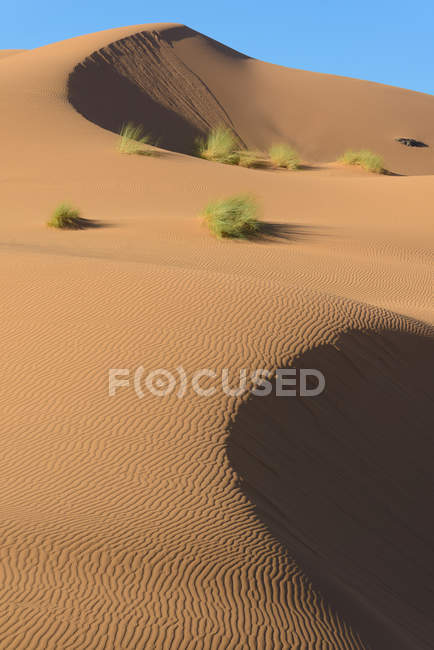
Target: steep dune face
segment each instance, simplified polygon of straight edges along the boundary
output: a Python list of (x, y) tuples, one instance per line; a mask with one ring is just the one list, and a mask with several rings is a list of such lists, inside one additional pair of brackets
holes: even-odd
[(68, 99), (85, 117), (108, 129), (118, 132), (123, 124), (132, 121), (144, 125), (147, 132), (151, 134), (160, 146), (188, 153), (193, 151), (195, 140), (198, 136), (205, 136), (213, 126), (224, 124), (233, 127), (230, 117), (204, 82), (174, 51), (172, 39), (184, 38), (192, 33), (186, 28), (179, 27), (163, 31), (143, 32), (111, 44), (87, 58), (74, 69), (69, 78), (68, 87)]
[[(288, 95), (275, 95), (276, 106), (261, 94), (299, 73), (252, 61), (180, 25), (147, 25), (94, 34), (5, 58), (0, 65), (0, 173), (1, 257), (0, 313), (4, 372), (0, 374), (2, 469), (0, 476), (1, 513), (0, 648), (167, 648), (349, 650), (396, 647), (426, 650), (427, 634), (417, 632), (431, 603), (422, 562), (428, 564), (429, 529), (422, 517), (430, 509), (426, 459), (430, 450), (422, 429), (428, 405), (411, 383), (426, 366), (428, 327), (420, 321), (432, 321), (430, 242), (434, 193), (432, 178), (377, 177), (339, 167), (319, 166), (293, 174), (219, 165), (166, 150), (152, 158), (117, 153), (116, 120), (133, 118), (120, 112), (119, 91), (132, 111), (136, 102), (168, 137), (165, 147), (180, 148), (217, 121), (228, 120), (247, 142), (292, 134), (292, 125), (279, 119), (279, 110), (292, 111)], [(218, 391), (208, 399), (189, 389), (184, 397), (134, 393), (133, 372), (142, 364), (146, 371), (183, 367), (188, 377), (205, 367), (236, 377), (240, 369), (285, 367), (295, 359), (324, 370), (330, 388), (319, 401), (260, 404)], [(267, 222), (278, 223), (286, 234), (278, 240), (221, 242), (212, 238), (197, 217), (208, 200), (241, 191), (257, 194)], [(68, 199), (102, 227), (76, 232), (53, 232), (44, 226), (52, 208)], [(129, 368), (132, 382), (110, 398), (107, 383), (109, 368)], [(68, 89), (94, 113), (87, 120), (68, 102)], [(286, 427), (293, 413), (307, 437)], [(395, 578), (398, 556), (402, 556), (402, 586)], [(412, 418), (413, 448), (403, 419)], [(398, 148), (399, 156), (430, 155)], [(105, 125), (95, 113), (113, 105), (105, 114)], [(368, 102), (371, 85), (361, 84)], [(96, 103), (94, 87), (106, 101)], [(421, 106), (405, 120), (421, 115)], [(366, 400), (379, 409), (367, 411)]]
[[(75, 68), (69, 79), (69, 99), (76, 109), (89, 119), (105, 128), (118, 131), (123, 121), (136, 120), (157, 138), (162, 146), (187, 153), (192, 152), (195, 138), (219, 123), (231, 126), (243, 142), (254, 148), (266, 149), (275, 141), (288, 141), (296, 146), (305, 158), (312, 161), (333, 161), (348, 148), (369, 148), (383, 155), (388, 168), (398, 173), (425, 174), (434, 172), (434, 128), (433, 123), (434, 97), (423, 94), (363, 81), (290, 69), (253, 60), (185, 27), (176, 26), (165, 29), (144, 32), (127, 37), (93, 53)], [(410, 137), (426, 143), (427, 147), (410, 149), (395, 141), (400, 137)]]
[(415, 326), (414, 334), (391, 331), (345, 333), (332, 345), (317, 348), (302, 356), (293, 367), (320, 369), (327, 378), (327, 390), (316, 399), (268, 396), (253, 398), (239, 410), (229, 438), (229, 457), (240, 475), (245, 492), (256, 503), (261, 516), (322, 587), (372, 643), (372, 647), (403, 648), (431, 648), (434, 631), (432, 616), (434, 602), (432, 597), (434, 524), (430, 514), (434, 509), (434, 484), (431, 461), (434, 455), (432, 401), (429, 392), (434, 343), (433, 333)]

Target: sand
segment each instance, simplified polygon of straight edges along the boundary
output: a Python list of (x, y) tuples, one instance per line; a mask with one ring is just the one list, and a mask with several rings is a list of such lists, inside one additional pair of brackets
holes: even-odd
[[(432, 248), (434, 197), (434, 97), (377, 84), (288, 69), (252, 60), (180, 25), (144, 25), (92, 34), (4, 58), (0, 60), (2, 157), (0, 162), (2, 371), (0, 383), (2, 461), (1, 482), (1, 648), (178, 648), (429, 649), (432, 642), (433, 493), (429, 374), (432, 363)], [(199, 369), (279, 368), (294, 365), (323, 370), (328, 390), (319, 399), (230, 397), (219, 390), (213, 397), (144, 394), (140, 400), (130, 386), (108, 395), (108, 368), (183, 369), (190, 375)], [(220, 122), (229, 123), (248, 146), (260, 147), (285, 138), (299, 148), (306, 166), (298, 172), (251, 170), (208, 162), (188, 155), (193, 138)], [(244, 191), (254, 192), (263, 206), (264, 220), (286, 227), (286, 237), (265, 241), (223, 242), (211, 238), (198, 215), (209, 199)], [(116, 150), (118, 124), (137, 115), (146, 115), (160, 146), (158, 157), (122, 156)], [(47, 230), (45, 223), (52, 209), (62, 200), (70, 200), (101, 227), (72, 232)], [(346, 148), (370, 147), (384, 156), (391, 176), (377, 176), (333, 162)], [(393, 141), (402, 135), (424, 141), (431, 146), (412, 150)]]
[(0, 59), (22, 53), (23, 52), (27, 51), (28, 50), (18, 49), (2, 49), (4, 50), (0, 50)]

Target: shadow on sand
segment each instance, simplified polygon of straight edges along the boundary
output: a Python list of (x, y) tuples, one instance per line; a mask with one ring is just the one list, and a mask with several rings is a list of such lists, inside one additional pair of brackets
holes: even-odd
[(374, 332), (351, 331), (342, 335), (336, 344), (316, 348), (299, 358), (291, 367), (319, 369), (327, 379), (325, 392), (317, 397), (276, 397), (275, 390), (267, 397), (251, 397), (238, 411), (228, 439), (228, 456), (240, 479), (241, 488), (255, 506), (259, 516), (300, 565), (320, 590), (372, 648), (417, 649), (428, 648), (434, 637), (434, 593), (432, 589), (434, 560), (434, 477), (432, 469), (434, 454), (432, 400), (429, 394), (434, 353), (433, 339), (426, 336), (390, 331)]
[(95, 220), (89, 219), (82, 217), (76, 217), (71, 225), (64, 228), (66, 230), (84, 230), (89, 229), (110, 228), (115, 225), (109, 223)]
[(303, 224), (272, 222), (261, 222), (260, 230), (247, 237), (247, 240), (259, 243), (269, 243), (273, 242), (277, 243), (306, 241), (312, 238), (324, 236), (327, 234), (325, 229), (321, 229), (315, 226), (311, 226)]

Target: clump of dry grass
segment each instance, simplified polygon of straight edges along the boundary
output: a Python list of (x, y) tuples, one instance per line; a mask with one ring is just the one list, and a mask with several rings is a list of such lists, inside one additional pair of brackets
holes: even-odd
[(383, 157), (368, 150), (355, 151), (349, 150), (342, 155), (338, 162), (349, 165), (357, 165), (373, 173), (385, 173)]
[(245, 150), (241, 150), (238, 152), (239, 158), (239, 166), (250, 168), (258, 168), (265, 167), (267, 163), (266, 158), (263, 153), (257, 151)]
[(80, 229), (82, 220), (79, 211), (66, 203), (61, 203), (55, 210), (47, 223), (47, 226), (59, 229)]
[(297, 169), (300, 162), (299, 154), (291, 146), (284, 144), (274, 144), (267, 154), (260, 151), (254, 150), (243, 149), (239, 140), (232, 130), (224, 126), (220, 126), (211, 130), (206, 140), (199, 140), (197, 143), (197, 152), (200, 157), (210, 160), (227, 164), (237, 165), (248, 168), (256, 168), (277, 167), (289, 169)]
[(130, 154), (145, 155), (149, 156), (153, 155), (153, 151), (149, 148), (150, 140), (150, 136), (144, 133), (144, 129), (143, 126), (128, 122), (122, 126), (120, 133), (120, 137), (118, 145), (118, 151), (121, 153)]
[(249, 195), (236, 195), (231, 197), (211, 202), (207, 205), (204, 211), (205, 220), (211, 232), (219, 238), (247, 238), (256, 234), (261, 230), (261, 223), (259, 219), (259, 207), (255, 198)]
[(272, 164), (277, 167), (293, 170), (298, 169), (300, 162), (300, 158), (298, 153), (295, 149), (288, 145), (283, 143), (272, 145), (269, 151), (269, 156)]
[(219, 126), (211, 130), (206, 140), (199, 143), (199, 155), (203, 158), (210, 160), (227, 164), (238, 164), (240, 159), (238, 151), (239, 147), (238, 141), (233, 132), (229, 129), (223, 126)]

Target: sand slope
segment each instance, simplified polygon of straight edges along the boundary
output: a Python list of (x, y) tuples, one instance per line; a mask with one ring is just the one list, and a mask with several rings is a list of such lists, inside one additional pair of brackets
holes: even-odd
[[(328, 75), (288, 69), (251, 59), (183, 26), (174, 26), (163, 30), (146, 31), (121, 39), (91, 54), (76, 66), (69, 79), (69, 99), (83, 115), (100, 125), (118, 132), (121, 124), (129, 120), (143, 121), (145, 126), (165, 147), (190, 153), (195, 136), (205, 135), (210, 127), (222, 123), (232, 127), (244, 143), (254, 148), (266, 149), (275, 141), (290, 141), (309, 161), (334, 161), (348, 148), (371, 148), (385, 157), (388, 168), (399, 173), (434, 173), (434, 130), (432, 119), (434, 100), (432, 96), (378, 84)], [(431, 146), (419, 149), (410, 149), (396, 142), (396, 137), (412, 137)]]
[[(431, 463), (434, 445), (429, 433), (432, 423), (429, 389), (433, 351), (432, 339), (392, 330), (374, 332), (351, 331), (340, 336), (334, 344), (318, 348), (302, 356), (295, 366), (321, 369), (328, 379), (327, 393), (315, 400), (286, 400), (273, 396), (252, 400), (240, 409), (229, 440), (229, 458), (242, 477), (245, 491), (258, 505), (258, 511), (274, 532), (293, 549), (305, 568), (319, 577), (342, 611), (349, 613), (359, 629), (370, 628), (375, 635), (376, 644), (385, 647), (428, 647), (434, 631), (429, 621), (432, 604), (431, 588), (433, 527), (427, 510), (433, 506)], [(393, 617), (395, 639), (390, 638), (387, 621)]]
[[(256, 171), (213, 164), (169, 150), (154, 158), (119, 156), (113, 132), (119, 88), (127, 101), (139, 97), (146, 115), (174, 139), (164, 144), (182, 152), (193, 134), (226, 116), (246, 142), (260, 145), (276, 133), (283, 138), (293, 104), (287, 94), (298, 79), (311, 99), (320, 95), (340, 105), (349, 88), (375, 104), (379, 95), (392, 106), (398, 93), (408, 107), (388, 120), (390, 131), (385, 137), (380, 117), (368, 123), (377, 149), (389, 157), (394, 171), (432, 174), (432, 148), (414, 151), (390, 144), (391, 129), (405, 128), (420, 139), (433, 138), (427, 116), (434, 103), (431, 97), (365, 83), (287, 70), (250, 60), (181, 26), (149, 25), (93, 34), (6, 58), (0, 63), (2, 159), (0, 163), (2, 374), (0, 380), (2, 461), (1, 484), (2, 536), (0, 648), (192, 648), (427, 649), (431, 645), (432, 481), (426, 365), (432, 354), (431, 248), (434, 187), (431, 176), (379, 177), (315, 161), (331, 161), (339, 121), (332, 110), (326, 118), (300, 99), (298, 128), (287, 132), (313, 165), (300, 173)], [(138, 398), (130, 387), (108, 397), (108, 368), (185, 369), (189, 377), (198, 368), (278, 368), (293, 361), (323, 370), (331, 386), (320, 400), (243, 400), (218, 392), (210, 399), (194, 395)], [(196, 215), (210, 198), (238, 191), (255, 191), (264, 206), (264, 218), (287, 228), (282, 239), (256, 242), (219, 242), (211, 238)], [(52, 207), (68, 198), (103, 227), (76, 232), (52, 232), (43, 226)], [(344, 122), (346, 138), (360, 132), (361, 118)], [(280, 89), (264, 114), (264, 88)], [(317, 139), (309, 128), (307, 105), (318, 121)], [(82, 113), (95, 110), (88, 121), (68, 101), (68, 95)]]
[(0, 50), (0, 59), (15, 55), (26, 51), (27, 50), (13, 49), (6, 49), (4, 50)]

